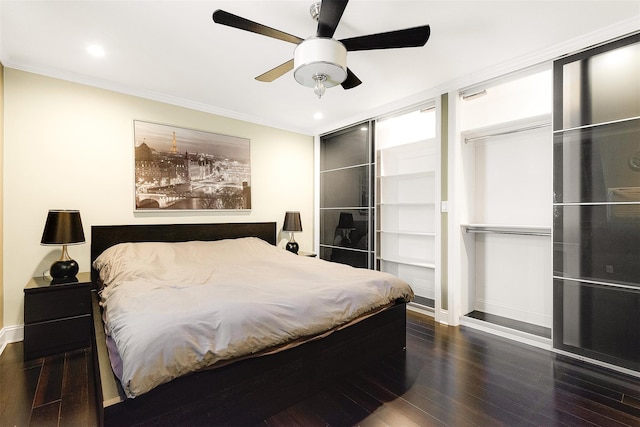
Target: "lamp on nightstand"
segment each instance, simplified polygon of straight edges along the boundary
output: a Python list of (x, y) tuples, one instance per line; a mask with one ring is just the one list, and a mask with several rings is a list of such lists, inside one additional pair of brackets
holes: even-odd
[(298, 253), (299, 247), (298, 243), (294, 240), (294, 232), (302, 232), (300, 213), (296, 211), (287, 211), (284, 220), (283, 231), (290, 231), (290, 239), (288, 243), (287, 241), (286, 248), (287, 250), (296, 254)]
[(85, 239), (80, 214), (78, 210), (49, 210), (44, 230), (41, 241), (41, 245), (62, 245), (62, 253), (60, 259), (52, 264), (50, 268), (50, 274), (53, 279), (52, 283), (62, 283), (75, 281), (79, 268), (77, 262), (69, 257), (67, 250), (67, 245), (84, 243)]
[(348, 212), (341, 212), (339, 218), (339, 222), (337, 228), (342, 231), (344, 240), (343, 244), (345, 247), (347, 243), (351, 245), (350, 235), (351, 231), (355, 229), (354, 225), (353, 214)]

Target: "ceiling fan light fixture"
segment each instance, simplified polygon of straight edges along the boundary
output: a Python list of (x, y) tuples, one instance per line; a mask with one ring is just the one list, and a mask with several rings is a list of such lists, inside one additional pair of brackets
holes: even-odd
[(340, 84), (345, 81), (347, 74), (347, 68), (346, 61), (347, 51), (344, 45), (338, 41), (328, 38), (311, 38), (304, 41), (297, 46), (294, 52), (294, 76), (296, 81), (301, 85), (314, 88), (314, 92), (321, 98), (325, 88), (329, 88)]
[(426, 25), (336, 40), (333, 37), (349, 0), (317, 0), (310, 6), (310, 15), (318, 22), (315, 36), (305, 40), (301, 38), (247, 19), (219, 9), (214, 12), (212, 18), (215, 23), (295, 44), (294, 58), (254, 78), (262, 82), (270, 82), (293, 70), (295, 79), (299, 84), (313, 88), (320, 98), (324, 89), (341, 84), (345, 91), (359, 86), (362, 82), (347, 66), (347, 51), (358, 51), (420, 47), (426, 45), (431, 33), (430, 26)]
[(316, 82), (315, 86), (314, 87), (314, 93), (320, 98), (324, 95), (326, 87), (324, 83), (327, 79), (327, 76), (324, 74), (317, 74), (313, 77)]

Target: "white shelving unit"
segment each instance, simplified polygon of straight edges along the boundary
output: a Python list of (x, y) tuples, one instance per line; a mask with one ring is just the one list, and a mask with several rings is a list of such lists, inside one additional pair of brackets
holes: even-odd
[(411, 116), (419, 124), (416, 131), (412, 133), (407, 130), (412, 127), (401, 117), (397, 127), (388, 127), (377, 133), (377, 211), (376, 244), (379, 269), (395, 275), (410, 283), (416, 295), (415, 303), (429, 310), (433, 309), (436, 297), (437, 235), (436, 231), (437, 209), (439, 205), (436, 188), (439, 159), (435, 134), (431, 133), (431, 121), (435, 121), (435, 112), (430, 117), (415, 111)]

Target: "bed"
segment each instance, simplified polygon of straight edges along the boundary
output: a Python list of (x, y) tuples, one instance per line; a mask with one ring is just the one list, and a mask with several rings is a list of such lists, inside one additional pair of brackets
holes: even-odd
[[(290, 342), (279, 341), (274, 345), (258, 344), (254, 336), (247, 340), (257, 351), (208, 361), (202, 368), (146, 386), (134, 386), (137, 373), (131, 376), (109, 358), (109, 347), (113, 350), (113, 341), (123, 342), (117, 332), (123, 327), (111, 322), (122, 314), (113, 308), (118, 298), (134, 308), (125, 314), (144, 310), (160, 297), (143, 294), (145, 306), (136, 306), (134, 302), (147, 285), (156, 293), (158, 287), (135, 281), (135, 288), (125, 280), (114, 289), (112, 283), (102, 290), (102, 308), (100, 295), (94, 294), (94, 347), (96, 387), (101, 422), (105, 425), (202, 425), (253, 424), (319, 391), (329, 382), (383, 356), (405, 349), (406, 304), (413, 294), (401, 291), (402, 296), (365, 311), (348, 314), (354, 317), (331, 326), (325, 331), (312, 329)], [(105, 285), (104, 259), (118, 261), (109, 265), (109, 274), (132, 255), (151, 250), (156, 257), (159, 246), (162, 252), (170, 241), (171, 251), (186, 247), (193, 251), (194, 244), (198, 253), (223, 249), (227, 252), (242, 251), (258, 274), (264, 274), (262, 264), (253, 262), (253, 252), (275, 252), (277, 260), (267, 262), (276, 266), (281, 262), (303, 264), (301, 268), (316, 268), (326, 261), (300, 257), (276, 249), (276, 224), (272, 222), (260, 223), (92, 226), (91, 257), (92, 265), (103, 266), (103, 272), (92, 269), (92, 278), (100, 287)], [(190, 290), (195, 289), (196, 300), (211, 301), (201, 306), (212, 306), (223, 297), (197, 294), (205, 287), (185, 286)], [(242, 311), (243, 304), (251, 304), (251, 298), (243, 298), (231, 313), (237, 312), (239, 317), (253, 317), (254, 310)], [(276, 317), (256, 319), (259, 324), (275, 324), (287, 314), (278, 313)], [(172, 297), (172, 303), (161, 305), (161, 311), (178, 305)], [(312, 303), (306, 308), (310, 321), (314, 320)], [(165, 326), (156, 316), (146, 323)], [(121, 324), (128, 325), (132, 323), (126, 316)], [(287, 288), (277, 291), (278, 295), (288, 293)], [(303, 303), (298, 301), (292, 304), (300, 309)], [(146, 267), (136, 265), (136, 273)], [(222, 275), (216, 268), (216, 273), (213, 280)], [(283, 306), (279, 298), (273, 305)], [(154, 362), (140, 364), (142, 368)], [(278, 337), (275, 329), (270, 335)], [(352, 303), (344, 305), (351, 310)], [(260, 292), (253, 287), (251, 293)], [(338, 299), (347, 298), (341, 293)], [(183, 336), (172, 332), (173, 337)], [(352, 269), (341, 265), (340, 269)], [(163, 340), (151, 339), (155, 343)], [(138, 339), (129, 342), (145, 341)]]

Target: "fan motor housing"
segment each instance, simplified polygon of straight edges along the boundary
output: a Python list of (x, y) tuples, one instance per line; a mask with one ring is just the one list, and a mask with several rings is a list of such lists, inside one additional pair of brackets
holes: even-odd
[(313, 76), (322, 75), (326, 76), (325, 87), (332, 87), (340, 84), (347, 78), (347, 51), (345, 46), (335, 39), (329, 38), (312, 37), (301, 42), (296, 48), (294, 52), (294, 76), (297, 82), (304, 86), (313, 87), (317, 83)]

